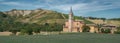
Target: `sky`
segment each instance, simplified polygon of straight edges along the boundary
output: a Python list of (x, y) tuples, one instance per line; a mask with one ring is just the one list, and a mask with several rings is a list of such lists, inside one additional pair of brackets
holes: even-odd
[(74, 15), (77, 16), (85, 16), (85, 17), (89, 16), (96, 17), (111, 18), (120, 18), (120, 0), (0, 0), (0, 11), (8, 11), (12, 9), (16, 9), (31, 10), (38, 9), (39, 8), (51, 10), (61, 12), (67, 14), (69, 14), (70, 8), (71, 7), (72, 7)]

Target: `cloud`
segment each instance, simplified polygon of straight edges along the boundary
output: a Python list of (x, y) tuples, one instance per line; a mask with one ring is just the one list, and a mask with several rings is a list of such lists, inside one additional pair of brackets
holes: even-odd
[(33, 8), (45, 7), (42, 5), (34, 4), (30, 3), (26, 3), (18, 2), (1, 2), (0, 4), (11, 6), (13, 6), (17, 7), (15, 6), (20, 7), (35, 7)]
[[(14, 8), (23, 9), (33, 9), (40, 8), (53, 10), (64, 13), (68, 13), (70, 9), (71, 5), (73, 10), (73, 11), (75, 15), (83, 15), (84, 16), (88, 14), (88, 15), (94, 12), (99, 12), (104, 11), (105, 12), (111, 9), (120, 9), (120, 5), (118, 4), (120, 4), (120, 0), (28, 0), (30, 1), (24, 0), (16, 0), (18, 1), (12, 0), (0, 0), (0, 6), (3, 6), (1, 8), (5, 10), (6, 10)], [(116, 12), (113, 11), (108, 13), (113, 14)], [(94, 16), (96, 15), (91, 15)]]
[(4, 1), (5, 0), (0, 0), (0, 1)]
[(72, 6), (73, 10), (77, 10), (84, 7), (85, 6), (87, 5), (85, 4), (68, 4), (64, 5), (60, 5), (52, 7), (51, 8), (55, 9), (53, 8), (61, 10), (68, 11), (70, 10), (70, 6), (71, 8)]
[[(53, 6), (55, 7), (51, 6), (51, 9), (57, 9), (63, 11), (69, 11), (70, 7), (72, 6), (74, 11), (76, 11), (84, 13), (92, 12), (97, 11), (106, 10), (111, 9), (120, 8), (119, 2), (110, 2), (112, 1), (108, 2), (110, 1), (106, 2), (94, 1), (87, 3), (81, 3), (71, 4), (57, 5)], [(100, 4), (101, 3), (103, 4)]]
[(72, 5), (73, 10), (78, 12), (85, 13), (97, 11), (105, 10), (117, 8), (120, 8), (120, 4), (119, 6), (120, 1), (118, 0), (119, 1), (109, 0), (93, 0), (89, 1), (85, 0), (87, 1), (83, 0), (70, 0), (72, 1), (68, 0), (37, 0), (37, 1), (33, 3), (34, 2), (27, 3), (23, 2), (25, 3), (21, 2), (19, 2), (15, 1), (17, 2), (12, 1), (8, 2), (1, 2), (0, 4), (2, 4), (12, 6), (26, 7), (38, 8), (42, 7), (43, 8), (54, 10), (55, 9), (59, 11), (63, 11), (63, 12), (67, 11), (67, 13)]
[[(26, 6), (26, 5), (25, 3), (13, 2), (2, 2), (0, 3), (6, 5), (10, 5), (21, 6)], [(29, 4), (27, 4), (27, 5), (31, 5)]]

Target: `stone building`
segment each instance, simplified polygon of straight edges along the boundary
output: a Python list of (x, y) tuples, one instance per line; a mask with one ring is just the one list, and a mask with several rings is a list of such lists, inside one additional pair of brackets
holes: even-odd
[(80, 20), (74, 20), (74, 16), (72, 11), (72, 7), (70, 10), (69, 17), (68, 21), (66, 21), (64, 26), (63, 27), (63, 32), (83, 32), (83, 26), (89, 26), (90, 27), (89, 32), (93, 33), (98, 30), (95, 29), (97, 29), (95, 25), (93, 24), (85, 24), (84, 21)]
[[(85, 24), (84, 21), (80, 20), (74, 20), (74, 16), (72, 11), (72, 7), (70, 10), (69, 17), (68, 21), (66, 21), (64, 26), (63, 27), (63, 32), (84, 32), (85, 28), (82, 27), (84, 26), (88, 26), (90, 28), (86, 30), (88, 30), (88, 32), (93, 33), (100, 33), (101, 31), (102, 30), (98, 29), (98, 25), (94, 24)], [(111, 32), (112, 33), (114, 33), (114, 29), (115, 31), (114, 27), (112, 27)], [(109, 27), (111, 28), (111, 26), (106, 26)], [(105, 29), (104, 27), (103, 29)]]
[(83, 28), (81, 28), (84, 24), (84, 22), (82, 21), (75, 21), (73, 15), (72, 8), (71, 8), (68, 21), (66, 21), (64, 26), (62, 27), (64, 27), (63, 30), (65, 32), (82, 32), (81, 29)]

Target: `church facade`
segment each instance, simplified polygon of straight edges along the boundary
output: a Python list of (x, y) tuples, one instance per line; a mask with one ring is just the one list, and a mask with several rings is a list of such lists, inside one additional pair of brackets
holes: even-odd
[[(63, 27), (63, 32), (84, 32), (84, 30), (87, 30), (87, 32), (94, 33), (99, 33), (100, 31), (97, 26), (96, 24), (86, 24), (84, 21), (80, 20), (74, 20), (74, 16), (72, 11), (72, 7), (70, 10), (69, 17), (70, 18), (66, 21), (64, 26)], [(88, 29), (84, 28), (84, 26), (86, 26), (90, 28)], [(110, 29), (112, 30), (112, 34), (114, 30)]]

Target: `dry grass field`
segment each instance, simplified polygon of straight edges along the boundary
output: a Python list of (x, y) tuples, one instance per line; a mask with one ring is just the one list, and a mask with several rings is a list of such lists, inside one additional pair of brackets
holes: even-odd
[(108, 20), (105, 22), (102, 20), (96, 20), (86, 19), (96, 24), (100, 24), (105, 23), (115, 25), (120, 26), (120, 21), (114, 20)]

